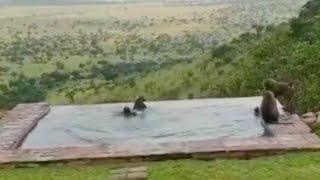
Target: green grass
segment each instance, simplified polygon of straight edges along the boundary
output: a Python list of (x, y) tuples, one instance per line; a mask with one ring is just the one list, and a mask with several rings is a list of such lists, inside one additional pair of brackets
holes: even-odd
[(104, 180), (107, 176), (109, 172), (105, 167), (101, 166), (97, 166), (93, 167), (83, 167), (79, 168), (71, 167), (48, 167), (24, 169), (16, 169), (4, 170), (0, 170), (0, 180), (74, 180)]
[[(148, 172), (151, 180), (234, 180), (247, 180), (251, 179), (268, 180), (288, 180), (298, 180), (302, 179), (307, 180), (313, 180), (320, 179), (320, 152), (315, 152), (313, 153), (300, 153), (277, 156), (260, 158), (249, 160), (227, 160), (205, 161), (187, 160), (173, 161), (159, 162), (151, 164)], [(109, 167), (105, 165), (99, 165), (101, 166), (79, 167), (45, 167), (29, 169), (8, 169), (0, 170), (0, 180), (74, 180), (96, 180), (105, 179), (109, 173)]]

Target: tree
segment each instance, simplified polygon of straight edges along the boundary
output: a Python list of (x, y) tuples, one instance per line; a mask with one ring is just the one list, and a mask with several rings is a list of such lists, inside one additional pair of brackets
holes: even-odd
[(70, 90), (72, 91), (69, 91), (65, 93), (65, 97), (68, 98), (70, 103), (73, 103), (74, 101), (74, 97), (76, 93), (75, 90)]
[(28, 78), (23, 75), (20, 75), (19, 77), (13, 80), (9, 81), (7, 88), (5, 85), (1, 85), (0, 104), (0, 108), (11, 108), (20, 103), (32, 103), (42, 101), (45, 99), (46, 95), (45, 89), (40, 85), (39, 81), (33, 78)]
[(56, 67), (59, 71), (60, 70), (64, 69), (64, 64), (59, 61), (57, 62), (56, 63)]
[(264, 26), (262, 25), (254, 24), (253, 23), (252, 28), (254, 28), (258, 37), (260, 37), (261, 32), (264, 30)]

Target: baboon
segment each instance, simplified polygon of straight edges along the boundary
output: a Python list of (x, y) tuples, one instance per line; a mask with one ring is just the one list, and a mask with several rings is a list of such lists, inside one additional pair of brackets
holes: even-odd
[(284, 110), (288, 112), (293, 113), (294, 111), (293, 103), (292, 101), (294, 94), (295, 90), (293, 82), (279, 82), (273, 79), (267, 79), (263, 82), (264, 88), (265, 90), (273, 92), (275, 98), (277, 98), (283, 107)]
[[(274, 134), (271, 129), (267, 126), (265, 121), (264, 120), (263, 118), (261, 121), (261, 124), (264, 129), (264, 131), (263, 136), (267, 136), (269, 137), (274, 136)], [(260, 107), (256, 107), (255, 109), (254, 107), (254, 113), (256, 117), (260, 117), (261, 113), (260, 115)]]
[(277, 102), (273, 92), (271, 91), (266, 90), (263, 94), (263, 99), (260, 108), (262, 119), (263, 119), (265, 123), (278, 123), (279, 121), (279, 112), (277, 106)]
[(144, 110), (148, 107), (143, 103), (147, 100), (142, 96), (139, 96), (135, 102), (133, 109), (134, 110), (140, 110), (138, 111), (143, 110)]
[(131, 116), (135, 116), (136, 114), (136, 112), (132, 112), (130, 108), (127, 106), (126, 105), (123, 109), (123, 113), (126, 117)]
[(271, 123), (279, 123), (279, 113), (278, 111), (276, 98), (274, 96), (273, 92), (269, 91), (265, 91), (263, 95), (263, 99), (260, 107), (258, 107), (254, 108), (254, 112), (255, 116), (259, 117), (261, 114), (262, 118), (261, 124), (264, 129), (264, 136), (274, 136), (273, 132), (272, 131), (267, 125), (267, 124)]

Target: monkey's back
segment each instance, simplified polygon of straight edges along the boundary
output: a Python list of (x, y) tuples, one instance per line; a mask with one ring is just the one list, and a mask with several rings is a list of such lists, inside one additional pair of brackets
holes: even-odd
[(148, 107), (142, 102), (137, 102), (136, 104), (135, 102), (133, 109), (136, 110), (144, 110)]
[(290, 83), (283, 82), (279, 82), (272, 79), (266, 79), (263, 83), (265, 90), (267, 90), (273, 92), (276, 98), (278, 95), (289, 94), (293, 94), (294, 90), (294, 89), (290, 84)]
[(263, 119), (266, 123), (273, 123), (278, 122), (279, 116), (279, 112), (278, 112), (276, 99), (273, 97), (264, 97), (261, 106), (261, 115)]

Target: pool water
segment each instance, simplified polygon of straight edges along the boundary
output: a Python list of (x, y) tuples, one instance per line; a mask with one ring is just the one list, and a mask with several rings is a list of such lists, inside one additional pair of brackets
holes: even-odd
[(121, 113), (124, 106), (128, 105), (132, 107), (134, 103), (125, 103), (71, 106), (52, 106), (49, 114), (39, 121), (38, 125), (27, 137), (21, 148), (50, 148), (59, 147), (92, 146), (100, 145), (103, 146), (110, 146), (120, 142), (124, 143), (132, 141), (149, 141), (155, 143), (179, 141), (204, 140), (208, 139), (261, 136), (264, 130), (260, 123), (261, 119), (254, 116), (253, 109), (261, 103), (262, 97), (247, 97), (245, 98), (198, 99), (192, 100), (145, 102), (148, 107), (144, 112), (139, 112), (137, 116), (133, 117), (124, 117)]

